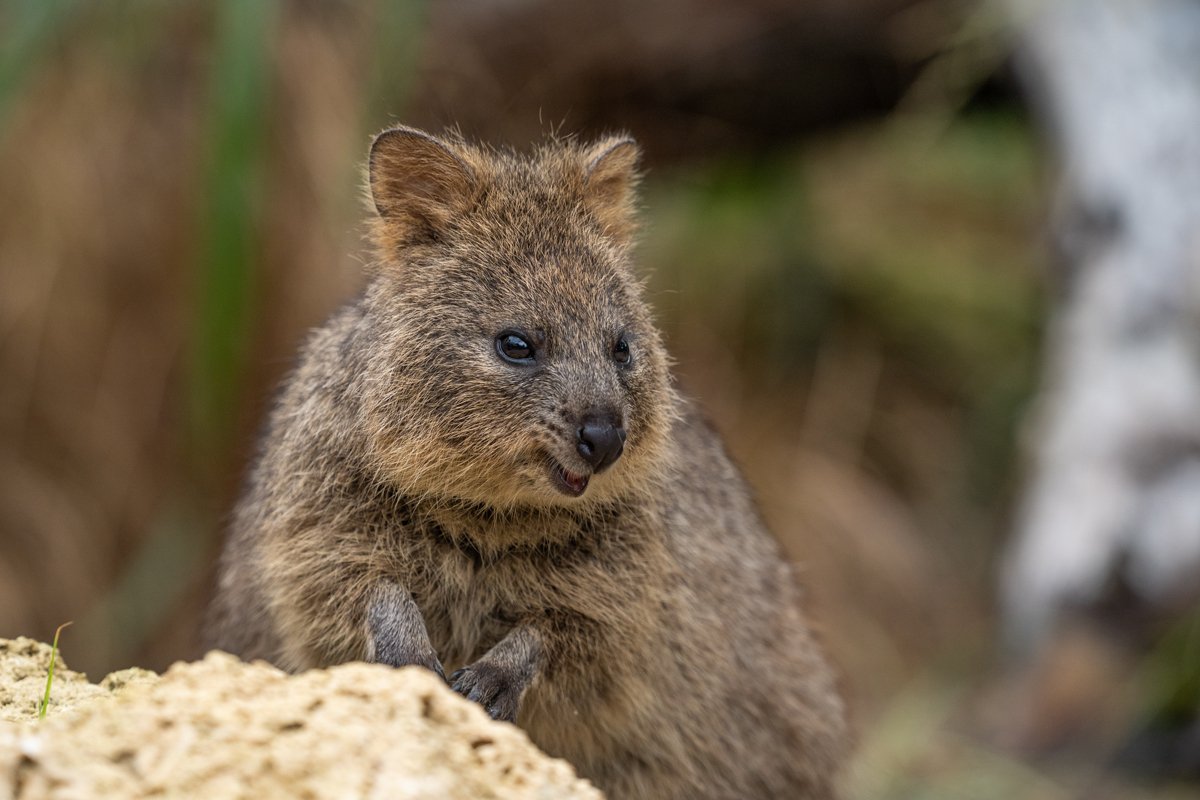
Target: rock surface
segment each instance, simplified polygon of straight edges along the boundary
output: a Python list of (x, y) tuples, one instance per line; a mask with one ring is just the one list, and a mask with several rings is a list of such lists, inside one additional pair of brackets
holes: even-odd
[(246, 664), (217, 651), (198, 662), (176, 664), (160, 677), (140, 669), (113, 673), (96, 686), (58, 662), (47, 719), (36, 720), (36, 706), (44, 689), (51, 648), (29, 639), (0, 640), (0, 800), (41, 798), (254, 797), (445, 799), (573, 798), (601, 800), (600, 792), (575, 775), (568, 763), (542, 755), (517, 727), (491, 721), (481, 709), (457, 696), (427, 670), (355, 663), (291, 676), (263, 663)]

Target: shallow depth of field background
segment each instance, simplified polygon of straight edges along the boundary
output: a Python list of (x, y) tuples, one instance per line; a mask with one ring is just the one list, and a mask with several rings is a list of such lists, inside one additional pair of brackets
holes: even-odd
[(770, 525), (805, 575), (817, 624), (843, 676), (861, 745), (848, 781), (853, 798), (1188, 797), (1197, 789), (1109, 767), (1162, 694), (1157, 632), (1135, 658), (1067, 648), (1048, 686), (1010, 675), (998, 643), (994, 606), (996, 567), (1022, 477), (1020, 440), (1035, 386), (1046, 303), (1048, 165), (1008, 67), (1008, 31), (989, 8), (946, 0), (854, 0), (847, 2), (545, 2), (24, 2), (0, 0), (0, 635), (51, 638), (58, 622), (75, 620), (63, 638), (67, 662), (93, 676), (135, 663), (156, 669), (198, 654), (197, 630), (224, 524), (265, 409), (305, 332), (355, 292), (366, 259), (360, 169), (371, 133), (396, 121), (524, 148), (550, 132), (587, 136), (627, 128), (647, 149), (641, 262), (683, 386), (710, 412), (757, 491)]

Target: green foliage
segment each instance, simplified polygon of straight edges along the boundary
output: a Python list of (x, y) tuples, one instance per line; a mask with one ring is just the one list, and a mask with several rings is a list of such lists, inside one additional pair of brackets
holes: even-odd
[(965, 413), (970, 491), (993, 500), (1003, 488), (1015, 454), (1016, 424), (1033, 389), (1043, 314), (1036, 232), (1040, 211), (1033, 140), (1026, 125), (1015, 117), (993, 114), (964, 115), (934, 139), (912, 134), (902, 126), (839, 142), (827, 150), (817, 178), (826, 212), (817, 230), (817, 261), (828, 271), (855, 314), (869, 323), (902, 366)]
[(888, 378), (911, 385), (931, 402), (961, 410), (970, 488), (993, 503), (1012, 469), (1016, 423), (1033, 388), (1041, 315), (1035, 235), (1038, 212), (1035, 153), (1029, 130), (1019, 117), (994, 114), (965, 115), (932, 137), (909, 126), (885, 123), (846, 133), (793, 152), (720, 163), (696, 172), (655, 176), (647, 204), (651, 214), (643, 253), (654, 272), (655, 303), (664, 314), (668, 331), (686, 340), (708, 335), (750, 378), (781, 384), (791, 375), (793, 397), (829, 342), (845, 336), (879, 352)]
[(708, 169), (660, 178), (650, 185), (647, 206), (651, 216), (643, 254), (653, 276), (654, 301), (670, 329), (707, 328), (722, 345), (744, 360), (739, 363), (775, 375), (808, 367), (835, 309), (834, 287), (813, 261), (810, 231), (816, 215), (809, 202), (809, 188), (802, 161), (794, 157), (780, 156), (758, 162), (734, 161), (717, 164)]
[(213, 46), (208, 140), (209, 146), (202, 177), (199, 261), (197, 275), (199, 286), (192, 360), (193, 444), (202, 462), (208, 465), (226, 449), (229, 437), (236, 431), (233, 421), (251, 330), (251, 312), (256, 281), (256, 265), (261, 261), (260, 242), (264, 198), (263, 175), (270, 92), (269, 41), (278, 6), (273, 0), (258, 2), (222, 0), (214, 5), (216, 38)]

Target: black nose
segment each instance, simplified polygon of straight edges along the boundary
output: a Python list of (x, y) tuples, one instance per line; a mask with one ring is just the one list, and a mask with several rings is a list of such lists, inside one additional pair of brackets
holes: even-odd
[(583, 419), (582, 427), (578, 430), (577, 452), (593, 467), (596, 472), (600, 472), (613, 464), (621, 455), (626, 437), (625, 428), (609, 415), (589, 415)]

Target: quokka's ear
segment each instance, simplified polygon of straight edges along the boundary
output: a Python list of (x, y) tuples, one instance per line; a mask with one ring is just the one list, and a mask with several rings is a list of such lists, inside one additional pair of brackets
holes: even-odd
[(584, 196), (585, 204), (609, 234), (623, 242), (628, 242), (636, 229), (635, 212), (635, 192), (640, 177), (637, 168), (642, 153), (634, 140), (627, 136), (614, 136), (598, 142), (589, 149), (586, 155)]
[(370, 150), (368, 171), (371, 196), (378, 214), (398, 238), (409, 241), (436, 238), (452, 216), (468, 209), (476, 180), (469, 166), (442, 141), (421, 131), (406, 127), (396, 127), (382, 132), (375, 137)]

